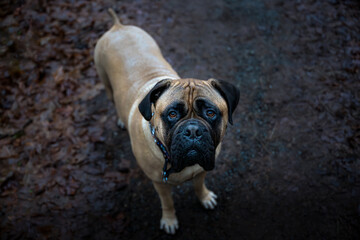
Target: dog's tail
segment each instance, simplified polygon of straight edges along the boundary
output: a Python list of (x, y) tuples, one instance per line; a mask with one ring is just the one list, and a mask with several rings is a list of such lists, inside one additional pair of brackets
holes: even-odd
[(120, 27), (123, 26), (120, 22), (120, 21), (115, 12), (113, 9), (109, 8), (108, 11), (111, 16), (112, 16), (114, 23), (114, 25), (116, 25)]

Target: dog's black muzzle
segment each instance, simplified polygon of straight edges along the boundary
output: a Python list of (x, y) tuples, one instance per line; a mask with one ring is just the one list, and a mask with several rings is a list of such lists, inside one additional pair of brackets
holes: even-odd
[(175, 129), (171, 138), (170, 151), (171, 167), (173, 172), (179, 172), (186, 167), (198, 164), (202, 167), (207, 171), (214, 169), (215, 163), (215, 151), (214, 142), (212, 138), (211, 130), (203, 123), (199, 120), (195, 119), (190, 119), (180, 123)]

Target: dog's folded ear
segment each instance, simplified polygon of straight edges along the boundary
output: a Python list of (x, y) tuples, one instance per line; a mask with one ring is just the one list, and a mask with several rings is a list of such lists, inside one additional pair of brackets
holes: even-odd
[(228, 120), (231, 125), (233, 124), (232, 117), (232, 115), (238, 104), (240, 98), (240, 94), (239, 89), (232, 84), (222, 80), (213, 79), (209, 79), (210, 82), (211, 80), (211, 85), (216, 89), (225, 100), (227, 104), (228, 108)]
[(156, 104), (155, 103), (164, 91), (170, 86), (170, 82), (168, 79), (164, 79), (157, 83), (149, 92), (144, 98), (139, 105), (138, 108), (143, 117), (149, 122), (152, 117), (152, 112), (151, 108), (152, 104)]

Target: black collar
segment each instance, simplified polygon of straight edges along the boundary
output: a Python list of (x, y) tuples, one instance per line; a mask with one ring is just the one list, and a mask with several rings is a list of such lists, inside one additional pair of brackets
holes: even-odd
[[(163, 171), (162, 178), (163, 176), (163, 181), (166, 183), (170, 174), (172, 171), (171, 166), (169, 170), (167, 169), (167, 165), (170, 160), (170, 156), (164, 145), (156, 136), (155, 132), (155, 128), (152, 126), (150, 120), (149, 123), (151, 133), (152, 137), (153, 135), (154, 141), (159, 148), (162, 153), (164, 157), (165, 163), (164, 161)], [(155, 113), (151, 114), (154, 115), (154, 114)]]

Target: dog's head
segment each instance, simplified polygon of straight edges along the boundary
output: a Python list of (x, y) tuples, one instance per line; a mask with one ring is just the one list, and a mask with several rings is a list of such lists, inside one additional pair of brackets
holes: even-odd
[(157, 83), (145, 97), (139, 105), (139, 110), (145, 119), (152, 122), (152, 124), (155, 128), (156, 135), (163, 143), (166, 147), (170, 155), (170, 163), (174, 172), (179, 172), (188, 166), (199, 164), (204, 170), (209, 171), (213, 169), (215, 165), (215, 154), (216, 148), (223, 138), (228, 122), (232, 125), (232, 115), (238, 103), (240, 95), (238, 89), (231, 84), (221, 80), (210, 79), (206, 81), (193, 79), (180, 79), (178, 80), (163, 80)]

